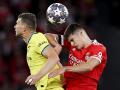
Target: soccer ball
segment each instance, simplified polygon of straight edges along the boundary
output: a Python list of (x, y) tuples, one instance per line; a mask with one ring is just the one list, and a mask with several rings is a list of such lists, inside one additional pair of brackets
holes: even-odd
[(68, 18), (69, 12), (68, 14), (68, 10), (65, 5), (64, 5), (60, 3), (55, 3), (51, 4), (47, 9), (47, 12), (46, 13), (47, 19), (50, 23), (55, 24), (62, 24), (66, 22)]

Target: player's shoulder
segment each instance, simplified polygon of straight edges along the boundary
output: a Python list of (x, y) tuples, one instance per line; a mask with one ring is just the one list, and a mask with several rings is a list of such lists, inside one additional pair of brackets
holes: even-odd
[(36, 32), (38, 33), (34, 33), (34, 37), (39, 37), (44, 36), (44, 34), (40, 32)]
[(41, 32), (37, 33), (34, 33), (31, 38), (30, 43), (37, 44), (40, 42), (46, 41), (47, 43), (47, 40), (43, 33), (39, 33)]
[(103, 44), (98, 42), (97, 40), (93, 40), (92, 45), (92, 47), (90, 48), (95, 49), (101, 49), (106, 50), (106, 48)]
[(33, 39), (38, 40), (42, 40), (46, 37), (45, 36), (43, 33), (37, 32), (39, 33), (34, 33), (33, 38)]

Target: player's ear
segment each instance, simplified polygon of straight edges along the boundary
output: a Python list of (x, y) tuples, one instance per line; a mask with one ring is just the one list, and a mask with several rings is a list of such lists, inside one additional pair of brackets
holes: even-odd
[(85, 30), (79, 30), (79, 34), (82, 35), (83, 35), (84, 31)]
[(25, 27), (23, 30), (23, 32), (26, 32), (27, 28)]
[(25, 27), (23, 30), (24, 35), (26, 33), (28, 29)]
[(81, 36), (83, 32), (80, 30), (79, 29), (78, 34)]
[(29, 30), (30, 32), (31, 29), (28, 25), (24, 24), (24, 28), (23, 32), (25, 32)]

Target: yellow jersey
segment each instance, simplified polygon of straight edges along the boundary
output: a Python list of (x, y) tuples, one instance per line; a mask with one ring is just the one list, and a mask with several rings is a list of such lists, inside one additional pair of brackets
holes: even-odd
[[(47, 58), (42, 55), (42, 51), (49, 45), (47, 38), (43, 35), (45, 34), (39, 33), (34, 33), (31, 37), (28, 43), (27, 48), (27, 61), (30, 71), (31, 75), (34, 75), (39, 72), (41, 68), (45, 65)], [(49, 73), (46, 75), (35, 84), (36, 88), (38, 89), (36, 90), (47, 90), (47, 88), (50, 88), (47, 86), (50, 86), (51, 89), (51, 86), (54, 86), (53, 83), (55, 82), (55, 88), (58, 84), (58, 86), (62, 87), (60, 80), (60, 76), (59, 75), (53, 78), (49, 79), (48, 80), (48, 75)], [(57, 64), (55, 68), (58, 68)], [(57, 90), (61, 90), (63, 89), (59, 89)]]

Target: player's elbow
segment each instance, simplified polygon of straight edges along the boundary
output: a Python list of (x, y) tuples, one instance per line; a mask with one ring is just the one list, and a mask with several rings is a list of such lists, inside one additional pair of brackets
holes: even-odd
[(59, 55), (56, 55), (50, 58), (56, 62), (60, 61), (59, 57), (57, 56)]
[(56, 61), (59, 62), (60, 60), (59, 56), (58, 58), (57, 56)]
[(57, 45), (59, 50), (61, 51), (62, 50), (62, 46), (59, 44)]
[(62, 46), (60, 45), (59, 44), (60, 50), (61, 51), (62, 50)]
[(85, 66), (88, 72), (89, 71), (93, 71), (93, 70), (96, 66), (96, 64), (89, 62), (85, 64)]
[(58, 56), (54, 57), (54, 62), (57, 64), (60, 60)]

